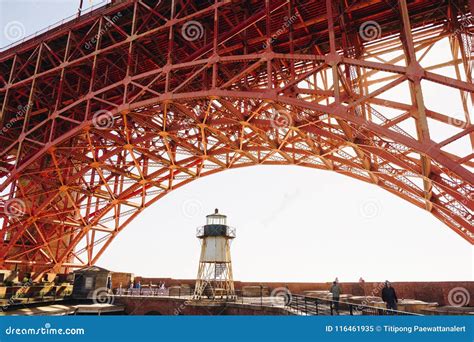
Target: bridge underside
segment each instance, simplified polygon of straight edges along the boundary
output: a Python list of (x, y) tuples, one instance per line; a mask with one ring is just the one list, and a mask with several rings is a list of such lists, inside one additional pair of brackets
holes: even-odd
[(118, 233), (142, 211), (169, 192), (200, 177), (232, 168), (264, 164), (296, 165), (333, 171), (377, 185), (432, 214), (473, 245), (473, 157), (474, 135), (471, 120), (474, 87), (472, 82), (474, 21), (467, 1), (317, 1), (278, 0), (254, 1), (118, 1), (0, 53), (0, 169), (2, 201), (0, 267), (21, 269), (34, 272), (67, 272), (70, 268), (94, 264)]

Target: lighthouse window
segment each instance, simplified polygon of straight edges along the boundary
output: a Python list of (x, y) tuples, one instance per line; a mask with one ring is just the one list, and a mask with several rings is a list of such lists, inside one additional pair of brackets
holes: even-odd
[(216, 216), (212, 217), (208, 217), (208, 222), (207, 224), (221, 225), (225, 225), (225, 217), (219, 216)]

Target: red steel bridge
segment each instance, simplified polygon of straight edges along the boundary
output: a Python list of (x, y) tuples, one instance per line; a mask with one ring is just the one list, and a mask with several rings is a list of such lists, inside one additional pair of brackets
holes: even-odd
[[(40, 276), (43, 272), (62, 273), (77, 267), (94, 264), (118, 234), (144, 210), (170, 192), (198, 178), (232, 168), (263, 164), (298, 165), (340, 173), (378, 186), (432, 214), (468, 242), (474, 245), (473, 210), (474, 132), (470, 117), (473, 110), (474, 5), (464, 0), (137, 0), (116, 1), (0, 51), (0, 268), (26, 270)], [(433, 98), (447, 106), (448, 110), (440, 110)]]

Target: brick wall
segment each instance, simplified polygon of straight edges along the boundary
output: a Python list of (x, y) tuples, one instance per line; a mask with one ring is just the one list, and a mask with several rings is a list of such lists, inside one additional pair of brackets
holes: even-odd
[(193, 303), (184, 299), (174, 298), (144, 297), (124, 297), (116, 296), (113, 304), (121, 304), (125, 306), (125, 313), (128, 315), (281, 315), (287, 313), (280, 308), (264, 307), (263, 308), (253, 306), (228, 303), (228, 304), (206, 306)]
[(130, 283), (133, 278), (133, 274), (129, 273), (119, 272), (113, 272), (112, 275), (112, 288), (116, 288), (120, 287), (120, 283), (121, 284), (123, 288), (128, 288)]

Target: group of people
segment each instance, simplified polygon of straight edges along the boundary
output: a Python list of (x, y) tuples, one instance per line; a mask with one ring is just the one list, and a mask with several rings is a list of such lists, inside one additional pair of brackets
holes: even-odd
[[(382, 299), (386, 304), (386, 308), (392, 310), (397, 310), (397, 304), (398, 300), (395, 289), (392, 286), (390, 282), (386, 280), (382, 289)], [(330, 289), (330, 293), (332, 294), (333, 304), (334, 309), (338, 315), (339, 313), (339, 306), (340, 296), (342, 292), (342, 289), (337, 278), (332, 285)]]
[(133, 281), (131, 281), (129, 287), (131, 289), (135, 288), (140, 289), (141, 289), (141, 281), (139, 281), (136, 283)]
[[(142, 287), (141, 281), (136, 282), (132, 281), (129, 284), (129, 289), (141, 289)], [(157, 284), (157, 288), (161, 290), (162, 290), (166, 289), (165, 282), (160, 282)], [(154, 286), (152, 282), (150, 282), (148, 286), (150, 289)], [(122, 285), (120, 282), (120, 287), (121, 289)], [(148, 285), (144, 285), (145, 289), (147, 286)]]
[(128, 289), (123, 288), (121, 282), (119, 287), (116, 291), (116, 293), (121, 295), (125, 294), (138, 295), (152, 295), (150, 294), (158, 295), (162, 295), (166, 294), (168, 290), (165, 285), (165, 282), (159, 282), (156, 286), (151, 282), (147, 285), (142, 285), (141, 281), (131, 281), (128, 285)]

